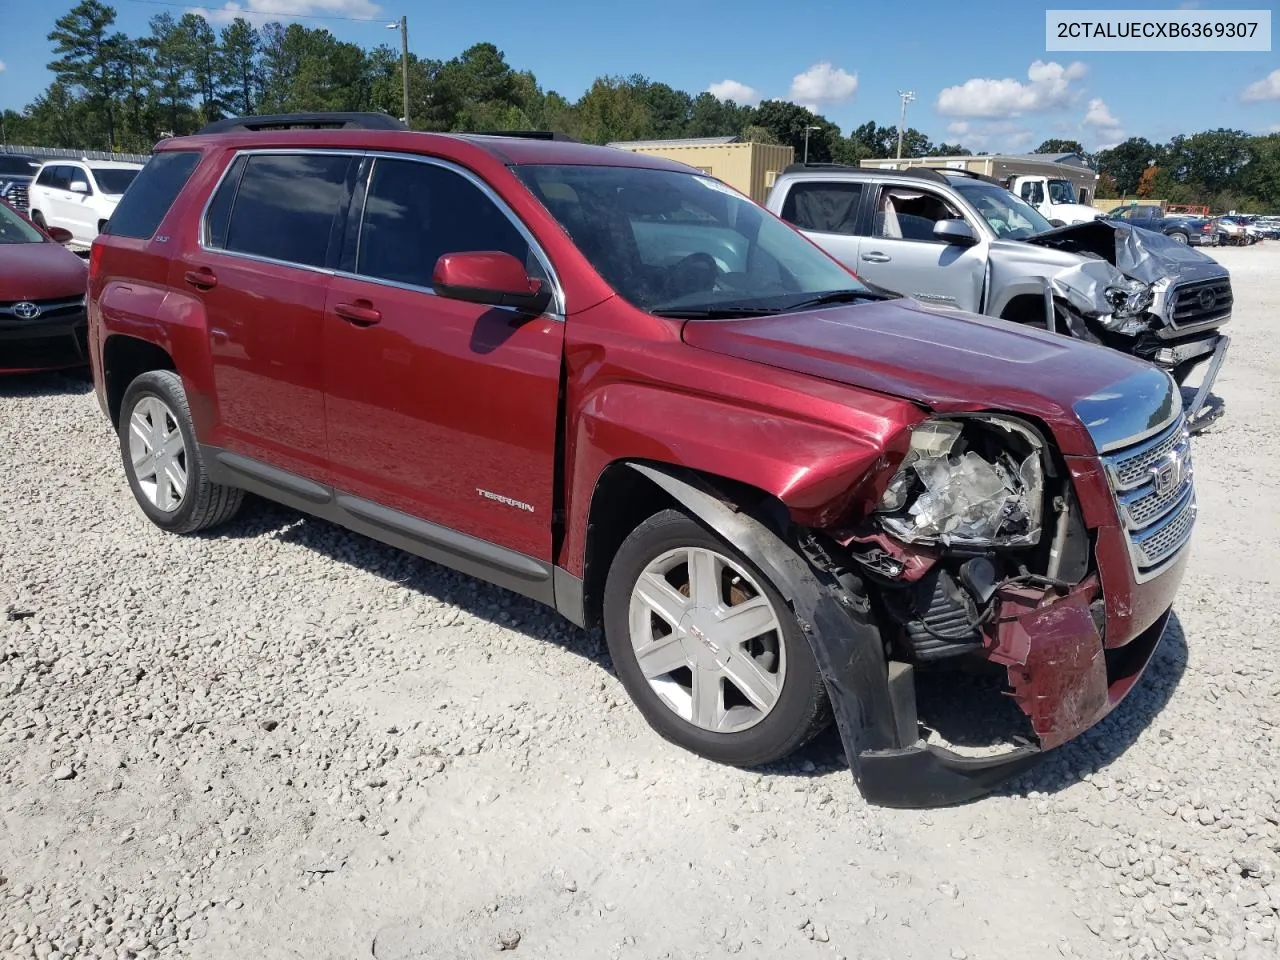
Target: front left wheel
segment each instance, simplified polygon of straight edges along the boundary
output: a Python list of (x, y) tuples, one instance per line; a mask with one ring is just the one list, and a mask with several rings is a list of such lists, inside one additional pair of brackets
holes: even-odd
[(606, 638), (618, 677), (650, 725), (664, 738), (711, 760), (739, 766), (755, 766), (780, 760), (810, 740), (829, 723), (830, 711), (826, 691), (808, 643), (794, 616), (775, 586), (739, 552), (683, 513), (668, 509), (643, 522), (622, 544), (610, 568), (603, 602)]
[(185, 534), (213, 527), (232, 518), (244, 500), (242, 490), (213, 483), (209, 478), (196, 438), (180, 376), (169, 370), (155, 370), (140, 375), (127, 388), (122, 403), (118, 429), (124, 468), (134, 497), (150, 520), (166, 531)]

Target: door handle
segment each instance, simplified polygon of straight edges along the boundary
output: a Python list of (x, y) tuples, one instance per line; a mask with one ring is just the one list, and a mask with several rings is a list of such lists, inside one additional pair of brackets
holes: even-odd
[(338, 303), (333, 308), (335, 315), (353, 324), (360, 326), (371, 326), (377, 324), (382, 318), (381, 312), (374, 308), (369, 301), (362, 300), (355, 303)]
[(875, 263), (883, 263), (891, 261), (891, 257), (881, 252), (874, 251), (860, 255), (863, 261)]
[(187, 270), (184, 275), (186, 282), (199, 289), (209, 289), (217, 286), (217, 279), (215, 274), (207, 267), (203, 267), (196, 270)]

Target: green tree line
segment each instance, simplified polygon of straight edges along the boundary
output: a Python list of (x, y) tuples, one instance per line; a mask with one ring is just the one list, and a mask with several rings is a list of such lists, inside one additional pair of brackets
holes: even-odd
[[(375, 111), (397, 116), (402, 112), (401, 52), (385, 44), (370, 50), (338, 39), (325, 29), (270, 22), (257, 29), (240, 17), (217, 29), (201, 15), (162, 13), (150, 19), (146, 36), (131, 37), (115, 29), (116, 11), (99, 0), (84, 0), (56, 21), (51, 33), (53, 83), (22, 111), (3, 111), (4, 142), (146, 153), (162, 137), (185, 135), (222, 116), (299, 111)], [(640, 75), (599, 77), (576, 102), (540, 86), (533, 72), (515, 70), (495, 45), (479, 42), (448, 61), (409, 56), (410, 121), (413, 129), (456, 132), (525, 129), (555, 130), (587, 142), (733, 135), (792, 146), (803, 157), (807, 130), (809, 160), (847, 162), (897, 155), (897, 128), (868, 121), (845, 134), (836, 124), (803, 106), (771, 99), (754, 106), (719, 100), (708, 92), (692, 94)], [(1237, 130), (1220, 129), (1174, 138), (1162, 145), (1135, 137), (1092, 157), (1103, 175), (1100, 196), (1142, 194), (1171, 201), (1259, 211), (1280, 209), (1280, 135), (1252, 136)], [(903, 157), (971, 154), (960, 143), (935, 143), (911, 127), (903, 135)], [(1044, 141), (1036, 152), (1084, 152), (1077, 141), (1058, 139)]]

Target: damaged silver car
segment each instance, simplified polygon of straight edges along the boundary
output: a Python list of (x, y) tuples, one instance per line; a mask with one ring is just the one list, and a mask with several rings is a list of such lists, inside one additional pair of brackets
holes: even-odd
[(870, 283), (922, 301), (1041, 327), (1126, 352), (1166, 369), (1182, 389), (1191, 432), (1202, 430), (1223, 414), (1222, 402), (1211, 393), (1230, 341), (1220, 328), (1231, 318), (1233, 297), (1229, 272), (1209, 256), (1157, 233), (1105, 219), (1054, 228), (1039, 212), (995, 181), (969, 171), (925, 169), (887, 171), (828, 164), (796, 164), (779, 175), (765, 204)]

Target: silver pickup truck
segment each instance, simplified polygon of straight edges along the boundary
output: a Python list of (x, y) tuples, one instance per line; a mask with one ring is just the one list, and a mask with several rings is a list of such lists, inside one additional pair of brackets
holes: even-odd
[[(968, 171), (923, 169), (888, 171), (827, 164), (796, 164), (783, 171), (774, 183), (765, 205), (873, 285), (932, 304), (1038, 326), (1135, 355), (1166, 369), (1184, 391), (1190, 424), (1198, 432), (1223, 414), (1222, 401), (1211, 393), (1230, 341), (1220, 328), (1231, 318), (1233, 298), (1229, 272), (1212, 258), (1159, 234), (1105, 219), (1055, 228), (1037, 211), (992, 179)], [(1185, 386), (1194, 371), (1207, 363), (1197, 387)]]

